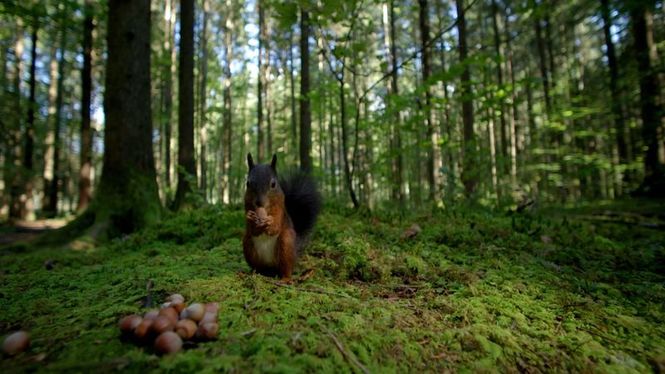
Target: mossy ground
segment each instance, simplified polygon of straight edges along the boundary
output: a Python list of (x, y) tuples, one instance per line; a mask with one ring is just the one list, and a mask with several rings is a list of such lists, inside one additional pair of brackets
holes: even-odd
[[(512, 214), (452, 209), (402, 218), (388, 214), (368, 215), (329, 208), (322, 216), (297, 272), (315, 268), (313, 277), (290, 286), (278, 285), (277, 280), (250, 273), (242, 257), (243, 211), (211, 207), (169, 217), (147, 230), (93, 249), (17, 247), (23, 252), (0, 252), (0, 336), (19, 327), (31, 331), (32, 348), (15, 358), (0, 358), (2, 371), (42, 370), (76, 372), (123, 370), (134, 372), (157, 370), (181, 372), (207, 371), (326, 372), (368, 372), (467, 371), (541, 371), (648, 372), (665, 363), (665, 231), (633, 224), (581, 221), (564, 214)], [(123, 315), (141, 311), (148, 280), (154, 282), (153, 298), (157, 304), (167, 295), (178, 291), (189, 300), (221, 302), (219, 340), (201, 343), (173, 356), (159, 357), (150, 350), (120, 340), (116, 322)], [(404, 229), (417, 222), (423, 231), (413, 239), (401, 239)], [(46, 260), (54, 261), (53, 270), (44, 269)]]

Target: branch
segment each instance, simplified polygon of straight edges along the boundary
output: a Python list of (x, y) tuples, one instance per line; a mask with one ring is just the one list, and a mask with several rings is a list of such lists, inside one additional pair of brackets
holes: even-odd
[[(450, 31), (458, 25), (459, 19), (458, 17), (453, 23), (446, 27), (439, 30), (432, 39), (420, 49), (414, 52), (410, 55), (398, 65), (385, 74), (378, 80), (371, 85), (364, 91), (359, 100), (360, 101), (364, 100), (368, 93), (375, 87), (380, 83), (389, 77), (419, 55), (426, 49), (433, 45), (435, 41), (436, 41), (440, 38), (445, 34)], [(465, 12), (475, 5), (478, 0), (473, 0), (473, 2), (466, 7)]]

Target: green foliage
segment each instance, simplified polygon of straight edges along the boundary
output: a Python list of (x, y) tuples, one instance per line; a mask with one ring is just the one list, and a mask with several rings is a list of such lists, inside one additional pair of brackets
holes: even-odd
[[(80, 250), (24, 248), (24, 253), (0, 253), (1, 334), (23, 327), (32, 333), (32, 349), (14, 358), (2, 357), (0, 365), (11, 370), (87, 371), (91, 370), (166, 371), (355, 371), (345, 354), (352, 355), (371, 372), (425, 370), (646, 372), (665, 355), (665, 287), (665, 233), (642, 226), (606, 223), (592, 224), (573, 218), (622, 207), (600, 206), (564, 211), (560, 208), (548, 210), (548, 216), (494, 213), (460, 208), (399, 218), (399, 214), (358, 214), (332, 205), (322, 217), (296, 272), (315, 269), (312, 279), (289, 286), (278, 286), (275, 279), (249, 273), (242, 256), (243, 211), (212, 207), (172, 215), (142, 232), (111, 241), (103, 247)], [(154, 281), (153, 299), (157, 303), (172, 291), (182, 293), (188, 300), (221, 302), (220, 337), (217, 341), (197, 344), (176, 355), (160, 358), (149, 349), (120, 341), (116, 323), (121, 316), (141, 311), (148, 279)], [(402, 231), (414, 221), (423, 231), (413, 239), (401, 239)], [(627, 201), (626, 205), (647, 210), (654, 205)], [(54, 260), (54, 270), (43, 269), (45, 260)], [(345, 353), (339, 351), (333, 340), (341, 342)]]

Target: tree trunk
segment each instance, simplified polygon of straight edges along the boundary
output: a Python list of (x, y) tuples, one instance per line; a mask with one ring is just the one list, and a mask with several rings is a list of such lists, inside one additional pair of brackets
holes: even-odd
[[(496, 0), (492, 0), (491, 9), (492, 7), (492, 20), (494, 44), (496, 59), (496, 67), (497, 83), (499, 88), (502, 92), (505, 91), (503, 77), (503, 73), (501, 61), (504, 55), (501, 42), (499, 27), (499, 12)], [(500, 152), (501, 154), (500, 165), (504, 165), (507, 167), (501, 167), (502, 173), (509, 169), (510, 169), (508, 154), (508, 135), (507, 126), (505, 118), (505, 111), (504, 97), (500, 95), (498, 107), (499, 111), (501, 146)]]
[(293, 32), (289, 32), (289, 46), (288, 55), (289, 67), (288, 65), (289, 73), (289, 81), (290, 97), (291, 119), (290, 123), (291, 125), (291, 142), (292, 140), (291, 148), (295, 151), (298, 147), (298, 135), (297, 137), (298, 120), (296, 110), (295, 85), (294, 80), (294, 76), (293, 37)]
[(642, 128), (642, 139), (646, 148), (644, 159), (645, 177), (640, 189), (644, 193), (648, 195), (659, 196), (665, 195), (665, 173), (659, 161), (658, 154), (659, 143), (658, 138), (658, 129), (660, 125), (662, 111), (657, 100), (660, 92), (658, 76), (653, 66), (656, 62), (652, 60), (655, 54), (653, 35), (653, 17), (651, 4), (637, 3), (631, 10), (632, 29), (635, 46), (635, 54), (640, 75), (639, 79)]
[(392, 198), (398, 201), (402, 208), (404, 203), (403, 178), (403, 153), (401, 143), (401, 117), (400, 110), (394, 107), (394, 100), (399, 96), (397, 56), (395, 38), (395, 25), (394, 0), (390, 0), (389, 4), (383, 4), (384, 20), (384, 40), (385, 47), (390, 58), (390, 80), (388, 94), (387, 107), (392, 111), (393, 117), (393, 122), (390, 127), (391, 134), (390, 143), (392, 151), (397, 153), (391, 157), (391, 174), (393, 178), (391, 186), (391, 192)]
[[(468, 199), (474, 193), (478, 180), (478, 175), (476, 161), (476, 143), (474, 131), (474, 122), (473, 103), (470, 71), (469, 66), (465, 63), (461, 78), (460, 94), (462, 101), (462, 114), (464, 127), (463, 132), (464, 143), (463, 150), (463, 164), (462, 181), (465, 188), (465, 193)], [(464, 63), (467, 58), (468, 50), (466, 37), (467, 33), (463, 0), (456, 0), (456, 4), (458, 16), (459, 53), (461, 62)]]
[(442, 183), (440, 177), (442, 166), (442, 160), (439, 146), (440, 130), (434, 123), (432, 116), (431, 103), (431, 95), (429, 87), (429, 76), (431, 75), (430, 58), (430, 50), (429, 45), (430, 41), (429, 28), (429, 17), (427, 0), (418, 0), (419, 6), (419, 24), (422, 50), (421, 56), (423, 84), (425, 88), (425, 99), (424, 106), (427, 129), (427, 135), (431, 144), (430, 151), (428, 157), (428, 170), (429, 196), (430, 200), (436, 204), (442, 198), (439, 194), (439, 190)]
[(170, 196), (171, 180), (171, 152), (172, 130), (173, 106), (173, 76), (175, 72), (176, 62), (176, 50), (173, 46), (176, 15), (176, 9), (174, 5), (174, 0), (165, 0), (165, 12), (164, 27), (165, 31), (163, 47), (163, 54), (165, 63), (163, 67), (162, 97), (163, 101), (162, 114), (162, 147), (164, 171), (164, 182), (165, 200), (169, 202)]
[(263, 59), (266, 40), (266, 29), (265, 12), (263, 4), (263, 0), (256, 0), (256, 3), (259, 21), (258, 62), (258, 72), (259, 76), (257, 82), (257, 158), (259, 162), (263, 162), (264, 156), (263, 121), (263, 105), (265, 78), (267, 73)]
[(17, 219), (21, 217), (21, 198), (20, 161), (21, 149), (20, 145), (21, 137), (21, 131), (20, 133), (22, 119), (21, 104), (21, 88), (23, 65), (22, 57), (24, 49), (23, 31), (23, 27), (20, 20), (17, 20), (17, 27), (16, 40), (14, 46), (15, 66), (13, 80), (14, 96), (13, 105), (15, 114), (15, 127), (11, 132), (9, 137), (8, 152), (6, 159), (7, 166), (5, 169), (5, 184), (9, 190), (9, 219)]
[(25, 131), (24, 136), (23, 163), (21, 172), (22, 176), (22, 195), (20, 201), (20, 209), (19, 218), (23, 219), (32, 218), (34, 211), (33, 201), (34, 156), (35, 118), (35, 112), (37, 108), (36, 97), (36, 61), (37, 57), (38, 25), (37, 17), (34, 17), (33, 21), (31, 39), (31, 64), (29, 70), (29, 98)]
[(511, 44), (511, 34), (509, 28), (509, 19), (508, 14), (505, 14), (504, 23), (504, 31), (506, 39), (507, 58), (507, 62), (506, 66), (508, 75), (510, 79), (511, 88), (510, 92), (511, 108), (512, 114), (509, 121), (510, 149), (510, 169), (511, 191), (517, 186), (517, 173), (518, 134), (517, 124), (519, 120), (518, 113), (519, 112), (516, 93), (517, 87), (515, 79), (515, 74), (513, 62), (513, 52)]
[(92, 81), (91, 70), (92, 65), (91, 63), (93, 43), (92, 37), (94, 25), (93, 23), (92, 6), (91, 0), (86, 0), (84, 9), (85, 15), (83, 29), (84, 33), (83, 38), (83, 56), (81, 114), (80, 153), (79, 192), (79, 197), (77, 211), (81, 212), (87, 208), (91, 198), (91, 179), (92, 157), (92, 138), (90, 108), (91, 102)]
[[(152, 143), (151, 99), (150, 82), (150, 2), (146, 0), (120, 1), (109, 0), (107, 39), (108, 51), (106, 74), (104, 107), (106, 121), (104, 137), (104, 154), (103, 167), (99, 188), (87, 211), (94, 214), (95, 226), (90, 230), (93, 234), (99, 231), (94, 227), (103, 228), (108, 238), (134, 231), (158, 220), (162, 213), (157, 188)], [(83, 215), (75, 222), (87, 221), (87, 216)]]
[(206, 148), (208, 135), (206, 110), (207, 111), (207, 65), (208, 54), (207, 39), (208, 18), (209, 8), (208, 0), (203, 0), (203, 14), (202, 29), (200, 39), (201, 46), (200, 67), (200, 72), (199, 115), (199, 144), (200, 148), (199, 153), (200, 184), (199, 188), (205, 201), (207, 201), (207, 163)]
[[(347, 121), (344, 86), (344, 73), (339, 81), (339, 90), (340, 112), (340, 123), (342, 132), (341, 136), (342, 150), (342, 155), (344, 166), (344, 175), (347, 188), (354, 207), (357, 209), (360, 205), (355, 193), (353, 186), (352, 179), (348, 157), (348, 144), (347, 125)], [(302, 126), (301, 128), (301, 134), (302, 132)]]
[(51, 169), (50, 173), (52, 177), (45, 198), (44, 210), (47, 217), (51, 217), (57, 215), (58, 211), (58, 194), (61, 182), (60, 177), (60, 165), (61, 161), (60, 157), (61, 143), (61, 139), (60, 135), (62, 122), (62, 111), (64, 92), (63, 86), (64, 84), (65, 58), (64, 57), (66, 49), (66, 27), (62, 27), (60, 31), (60, 55), (58, 60), (57, 75), (57, 86), (55, 90), (56, 97), (54, 111), (52, 118), (53, 122), (53, 145)]
[(226, 18), (224, 28), (224, 74), (223, 97), (223, 127), (222, 162), (222, 182), (220, 191), (221, 199), (224, 203), (229, 203), (231, 196), (230, 192), (231, 186), (229, 175), (232, 157), (232, 98), (231, 94), (232, 82), (231, 64), (233, 57), (233, 36), (232, 31), (234, 27), (233, 18), (230, 14)]
[[(301, 74), (300, 97), (300, 169), (308, 173), (312, 171), (311, 150), (312, 145), (311, 132), (311, 116), (309, 92), (310, 92), (309, 53), (309, 13), (305, 10), (301, 8), (301, 21), (300, 25), (301, 35), (300, 43), (301, 59)], [(341, 91), (342, 101), (344, 95), (342, 82), (342, 93)]]
[(176, 210), (188, 207), (190, 203), (188, 196), (192, 191), (191, 181), (196, 181), (196, 165), (194, 157), (194, 128), (193, 124), (194, 108), (193, 98), (194, 94), (193, 84), (194, 80), (193, 71), (193, 57), (194, 53), (193, 42), (194, 0), (181, 0), (180, 40), (179, 88), (178, 95), (179, 104), (178, 133), (179, 137), (178, 146), (178, 180), (174, 206)]

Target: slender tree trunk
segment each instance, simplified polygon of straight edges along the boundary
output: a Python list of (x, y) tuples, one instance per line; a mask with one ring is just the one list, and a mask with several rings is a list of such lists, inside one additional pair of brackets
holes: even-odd
[(38, 33), (39, 27), (37, 17), (34, 17), (33, 21), (31, 39), (31, 64), (29, 70), (29, 95), (27, 113), (27, 118), (24, 136), (23, 163), (22, 166), (22, 186), (19, 217), (22, 219), (31, 218), (34, 212), (33, 200), (34, 178), (34, 148), (35, 126), (35, 113), (37, 108), (36, 97), (36, 69), (37, 49)]
[(539, 64), (544, 96), (545, 106), (545, 113), (548, 118), (551, 111), (550, 88), (547, 65), (546, 53), (545, 48), (545, 44), (544, 40), (542, 36), (542, 31), (541, 20), (539, 16), (535, 14), (534, 19), (534, 25), (537, 48), (539, 59)]
[(223, 118), (222, 170), (222, 175), (221, 198), (224, 203), (229, 203), (231, 198), (230, 190), (231, 186), (229, 175), (232, 157), (232, 99), (231, 92), (232, 84), (231, 63), (233, 59), (233, 35), (232, 31), (234, 27), (233, 18), (230, 14), (226, 19), (224, 29), (224, 74), (223, 103), (224, 107)]
[(88, 207), (91, 197), (92, 144), (91, 117), (90, 113), (92, 84), (91, 68), (92, 70), (93, 27), (92, 4), (91, 0), (86, 0), (84, 10), (85, 14), (83, 28), (84, 33), (83, 38), (83, 55), (81, 112), (80, 155), (79, 188), (79, 197), (77, 211), (81, 212)]
[[(618, 157), (618, 164), (625, 164), (627, 161), (627, 151), (624, 115), (622, 110), (620, 93), (618, 85), (619, 73), (616, 57), (614, 44), (612, 40), (611, 33), (612, 21), (610, 11), (609, 0), (601, 0), (601, 11), (603, 19), (603, 27), (606, 49), (606, 54), (608, 61), (608, 65), (610, 76), (610, 90), (612, 103), (611, 104), (615, 129), (616, 142)], [(620, 171), (616, 171), (617, 187), (618, 194), (621, 194), (622, 184), (622, 179)]]
[(53, 46), (52, 50), (49, 68), (48, 110), (48, 128), (44, 143), (45, 147), (44, 156), (44, 169), (43, 173), (44, 187), (44, 192), (42, 206), (42, 211), (44, 216), (49, 217), (55, 213), (47, 211), (50, 205), (49, 199), (50, 195), (51, 182), (54, 176), (53, 172), (54, 154), (54, 144), (56, 135), (54, 129), (55, 128), (49, 125), (53, 122), (56, 112), (56, 103), (58, 92), (58, 84), (59, 78), (58, 73), (59, 69), (58, 50), (57, 46)]
[(432, 117), (431, 102), (431, 95), (429, 87), (429, 77), (431, 74), (429, 41), (430, 43), (429, 26), (429, 17), (427, 0), (418, 0), (419, 6), (419, 24), (422, 50), (421, 57), (423, 84), (425, 88), (425, 101), (424, 106), (427, 129), (427, 135), (431, 143), (431, 147), (428, 158), (428, 171), (429, 193), (430, 200), (436, 204), (441, 198), (439, 191), (442, 183), (440, 175), (442, 167), (442, 162), (439, 144), (440, 135), (438, 126), (435, 125)]
[(173, 75), (175, 74), (176, 60), (176, 50), (173, 46), (175, 22), (176, 18), (176, 9), (174, 5), (174, 0), (165, 0), (165, 12), (164, 27), (165, 31), (163, 47), (163, 52), (165, 63), (163, 67), (162, 98), (163, 98), (162, 126), (163, 146), (164, 180), (166, 195), (164, 200), (169, 201), (170, 197), (169, 194), (171, 186), (171, 170), (172, 168), (171, 155), (173, 105)]
[[(401, 114), (398, 108), (392, 107), (393, 117), (393, 122), (391, 126), (391, 137), (390, 142), (392, 150), (397, 153), (391, 159), (391, 173), (393, 177), (392, 188), (392, 198), (398, 201), (402, 208), (404, 203), (403, 178), (403, 153), (401, 143)], [(394, 0), (390, 0), (388, 4), (383, 4), (384, 12), (384, 22), (385, 46), (388, 51), (390, 58), (390, 80), (388, 102), (388, 107), (394, 106), (394, 100), (399, 96), (397, 56), (395, 38), (395, 25)]]
[[(301, 8), (301, 21), (300, 25), (301, 33), (300, 47), (301, 55), (301, 73), (300, 96), (300, 169), (306, 172), (311, 172), (312, 168), (311, 153), (311, 119), (310, 100), (309, 95), (310, 91), (309, 52), (309, 13), (305, 10)], [(344, 94), (342, 81), (341, 96), (342, 101)]]
[(344, 75), (343, 73), (339, 83), (340, 118), (340, 123), (342, 132), (341, 136), (342, 148), (342, 155), (344, 166), (344, 175), (347, 188), (354, 207), (357, 209), (360, 205), (355, 193), (353, 186), (352, 179), (348, 157), (348, 146), (347, 121), (344, 86)]
[(263, 118), (263, 109), (264, 89), (266, 73), (266, 67), (263, 59), (267, 33), (266, 29), (265, 12), (263, 2), (265, 0), (256, 0), (256, 4), (259, 18), (259, 32), (258, 55), (258, 72), (259, 76), (257, 82), (257, 160), (264, 160), (264, 153)]
[(207, 99), (207, 73), (208, 69), (207, 64), (208, 54), (207, 37), (208, 19), (209, 7), (208, 0), (203, 0), (203, 16), (201, 36), (200, 74), (199, 113), (199, 129), (200, 145), (199, 155), (200, 181), (199, 187), (202, 192), (205, 201), (207, 201), (207, 160), (206, 149), (208, 133), (207, 122)]
[(15, 121), (15, 127), (9, 136), (8, 153), (6, 157), (6, 162), (8, 167), (5, 168), (5, 184), (9, 189), (9, 219), (17, 219), (21, 217), (21, 208), (20, 163), (21, 147), (20, 147), (22, 122), (21, 101), (21, 86), (23, 66), (22, 56), (24, 51), (23, 26), (20, 19), (18, 19), (16, 37), (14, 48), (15, 66), (13, 80), (13, 87), (14, 93), (13, 107), (16, 114), (13, 118)]
[[(158, 220), (161, 214), (152, 144), (151, 94), (150, 85), (150, 2), (146, 0), (135, 0), (129, 1), (109, 0), (107, 39), (108, 51), (106, 72), (104, 108), (105, 112), (104, 154), (103, 169), (98, 190), (87, 212), (94, 214), (95, 225), (90, 233), (99, 232), (94, 227), (103, 228), (107, 236), (111, 237), (134, 231)], [(79, 219), (87, 220), (84, 215)]]
[(659, 196), (665, 195), (665, 173), (659, 161), (658, 152), (659, 147), (658, 130), (663, 112), (658, 102), (658, 96), (660, 92), (658, 75), (654, 68), (654, 62), (651, 58), (656, 57), (653, 36), (653, 18), (651, 2), (636, 3), (630, 13), (635, 48), (635, 54), (640, 75), (639, 79), (642, 128), (642, 138), (646, 149), (644, 159), (645, 176), (641, 188), (645, 194)]
[(194, 0), (181, 0), (180, 43), (179, 88), (179, 106), (178, 131), (179, 135), (178, 148), (178, 181), (174, 206), (177, 211), (189, 205), (186, 201), (188, 194), (193, 191), (189, 180), (196, 181), (196, 163), (194, 157), (194, 141), (193, 136), (194, 128), (193, 124), (194, 108), (193, 96), (194, 91), (193, 86), (194, 79), (193, 72), (193, 56), (194, 52), (193, 43)]
[(293, 47), (294, 49), (293, 40), (293, 32), (289, 32), (289, 41), (288, 60), (289, 64), (288, 68), (289, 76), (290, 101), (291, 115), (291, 122), (290, 120), (291, 128), (290, 127), (291, 133), (292, 149), (294, 150), (298, 149), (298, 140), (297, 133), (298, 121), (296, 109), (295, 87), (294, 78), (294, 66)]
[(510, 78), (511, 90), (510, 88), (511, 111), (512, 112), (509, 118), (510, 157), (510, 172), (511, 190), (515, 188), (517, 184), (518, 161), (517, 156), (518, 150), (519, 136), (517, 126), (518, 121), (519, 123), (519, 111), (516, 92), (517, 88), (515, 77), (512, 45), (511, 38), (512, 38), (509, 27), (510, 23), (507, 11), (504, 18), (504, 28), (507, 57), (506, 65), (507, 73)]
[[(498, 7), (496, 0), (492, 0), (491, 9), (492, 7), (492, 20), (494, 43), (496, 58), (496, 67), (497, 83), (500, 90), (505, 91), (503, 73), (501, 61), (504, 54), (501, 42), (499, 27), (499, 21), (500, 17)], [(499, 97), (500, 101), (498, 107), (499, 111), (501, 146), (500, 152), (501, 156), (500, 165), (505, 165), (508, 167), (501, 167), (502, 173), (510, 169), (510, 165), (508, 155), (508, 133), (505, 115), (505, 111), (506, 111), (503, 97)]]
[[(465, 64), (461, 77), (460, 95), (462, 99), (462, 114), (464, 126), (463, 136), (464, 140), (463, 152), (463, 161), (464, 165), (462, 175), (462, 181), (464, 185), (467, 198), (471, 197), (475, 190), (478, 182), (478, 175), (476, 161), (476, 141), (474, 131), (474, 120), (472, 90), (470, 72), (469, 66)], [(458, 16), (459, 53), (461, 62), (464, 63), (467, 58), (468, 51), (467, 42), (467, 35), (464, 4), (462, 0), (456, 0), (456, 4)]]

